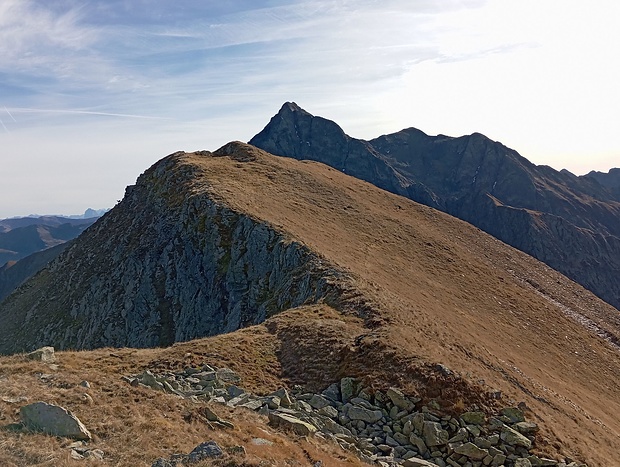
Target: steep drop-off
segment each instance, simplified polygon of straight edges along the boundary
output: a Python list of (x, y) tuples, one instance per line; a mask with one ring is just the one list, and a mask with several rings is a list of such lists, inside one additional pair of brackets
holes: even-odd
[(457, 138), (440, 135), (432, 137), (413, 127), (368, 141), (351, 138), (334, 122), (312, 115), (293, 103), (286, 103), (263, 130), (249, 142), (276, 155), (318, 161), (389, 191), (441, 210), (473, 224), (509, 244), (537, 258), (581, 284), (614, 306), (620, 308), (620, 205), (617, 195), (618, 185), (614, 172), (578, 177), (566, 171), (558, 172), (549, 167), (534, 165), (515, 151), (478, 133)]

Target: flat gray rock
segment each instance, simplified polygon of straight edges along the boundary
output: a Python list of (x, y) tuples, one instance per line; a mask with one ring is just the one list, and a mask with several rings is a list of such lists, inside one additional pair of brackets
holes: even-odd
[(38, 402), (21, 407), (20, 411), (20, 415), (23, 425), (30, 430), (43, 432), (51, 435), (71, 438), (79, 440), (90, 440), (92, 437), (90, 433), (77, 417), (66, 409), (62, 407), (42, 402)]

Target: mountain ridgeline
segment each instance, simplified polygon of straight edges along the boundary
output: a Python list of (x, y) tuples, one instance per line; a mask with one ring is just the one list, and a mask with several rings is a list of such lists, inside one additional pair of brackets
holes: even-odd
[[(360, 377), (375, 389), (397, 385), (444, 410), (492, 406), (501, 398), (523, 402), (546, 427), (537, 438), (544, 449), (587, 460), (592, 465), (609, 465), (619, 452), (620, 372), (620, 315), (617, 310), (553, 269), (455, 217), (391, 193), (321, 163), (275, 156), (248, 144), (232, 142), (214, 152), (174, 153), (151, 166), (127, 189), (123, 200), (71, 243), (46, 266), (0, 303), (0, 354), (18, 353), (46, 345), (62, 349), (100, 349), (101, 360), (91, 366), (138, 364), (143, 370), (148, 362), (170, 368), (172, 353), (177, 366), (203, 365), (207, 355), (222, 358), (253, 374), (261, 367), (279, 381), (322, 389), (342, 377)], [(159, 347), (148, 352), (103, 349), (107, 347)], [(7, 357), (23, 372), (23, 355)], [(66, 393), (74, 398), (78, 377)], [(66, 391), (59, 376), (53, 389)]]
[(620, 310), (620, 174), (620, 169), (613, 169), (607, 174), (595, 172), (579, 177), (565, 170), (559, 172), (547, 166), (536, 166), (513, 150), (478, 133), (463, 137), (429, 136), (413, 127), (368, 141), (350, 137), (333, 121), (312, 115), (293, 103), (286, 103), (263, 130), (250, 140), (251, 144), (276, 155), (321, 162), (389, 191), (451, 214), (476, 226), (508, 244), (528, 253), (581, 284)]
[(196, 168), (183, 161), (186, 153), (178, 153), (165, 158), (143, 174), (134, 186), (129, 186), (123, 201), (78, 239), (56, 260), (1, 305), (0, 315), (4, 324), (0, 337), (0, 353), (11, 353), (50, 343), (61, 349), (111, 346), (153, 347), (231, 331), (264, 321), (267, 316), (288, 308), (325, 299), (332, 293), (339, 273), (324, 264), (301, 244), (289, 240), (282, 234), (240, 212), (235, 212), (212, 196), (196, 175)]

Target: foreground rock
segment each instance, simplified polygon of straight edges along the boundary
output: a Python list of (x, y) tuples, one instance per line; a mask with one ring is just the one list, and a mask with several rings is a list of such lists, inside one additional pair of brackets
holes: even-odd
[(42, 402), (38, 402), (21, 407), (20, 412), (21, 421), (25, 428), (35, 431), (39, 431), (45, 433), (55, 436), (67, 437), (79, 440), (90, 440), (92, 437), (90, 433), (77, 417), (66, 409), (62, 407)]

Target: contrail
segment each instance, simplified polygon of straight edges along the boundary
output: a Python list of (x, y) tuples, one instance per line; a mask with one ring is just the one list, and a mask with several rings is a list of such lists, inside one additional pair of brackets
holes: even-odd
[(143, 119), (166, 120), (170, 120), (170, 118), (150, 116), (139, 115), (131, 114), (126, 114), (106, 112), (102, 112), (81, 110), (71, 110), (49, 109), (20, 108), (19, 108), (12, 108), (11, 110), (20, 112), (53, 113), (76, 114), (80, 114), (95, 115), (116, 117), (129, 118)]
[(4, 108), (4, 109), (14, 122), (17, 123), (16, 119), (15, 119), (9, 111), (5, 105)]
[(2, 120), (0, 120), (0, 123), (6, 132), (10, 134), (10, 132)]

